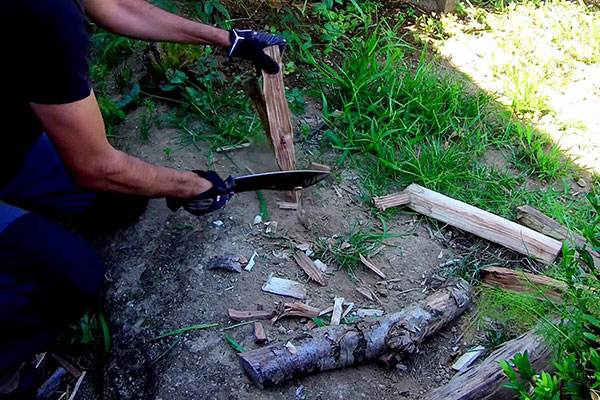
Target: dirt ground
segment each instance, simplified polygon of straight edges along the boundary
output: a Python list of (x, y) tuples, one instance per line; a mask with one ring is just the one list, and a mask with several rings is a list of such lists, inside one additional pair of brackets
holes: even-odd
[[(274, 257), (289, 251), (290, 243), (309, 243), (314, 251), (317, 239), (343, 235), (356, 221), (373, 230), (382, 229), (361, 201), (356, 172), (341, 169), (331, 178), (303, 192), (303, 209), (301, 213), (277, 209), (277, 201), (283, 200), (283, 193), (264, 192), (268, 206), (269, 220), (278, 222), (276, 233), (265, 234), (265, 223), (253, 225), (254, 217), (260, 213), (256, 193), (238, 193), (223, 209), (203, 217), (193, 217), (182, 210), (173, 213), (167, 209), (163, 200), (154, 200), (137, 223), (93, 242), (108, 265), (104, 304), (112, 337), (112, 348), (104, 369), (104, 386), (100, 394), (85, 381), (77, 397), (87, 399), (330, 399), (377, 399), (395, 397), (416, 398), (453, 376), (449, 366), (465, 345), (460, 339), (459, 319), (422, 346), (419, 352), (408, 357), (398, 369), (386, 370), (374, 363), (300, 378), (272, 389), (261, 390), (253, 386), (242, 370), (235, 353), (226, 342), (221, 328), (234, 324), (228, 317), (227, 308), (243, 310), (272, 309), (278, 302), (290, 300), (261, 290), (269, 274), (305, 283), (308, 294), (307, 304), (324, 309), (333, 304), (333, 298), (341, 296), (359, 308), (377, 308), (389, 313), (425, 296), (444, 279), (438, 266), (453, 257), (447, 246), (453, 232), (435, 232), (415, 216), (399, 213), (388, 220), (387, 231), (407, 235), (387, 240), (385, 249), (374, 258), (389, 280), (401, 279), (392, 283), (377, 284), (381, 279), (371, 272), (356, 268), (354, 281), (346, 271), (329, 265), (327, 288), (310, 281), (293, 259)], [(136, 112), (119, 128), (120, 147), (152, 163), (183, 169), (206, 167), (206, 154), (191, 147), (165, 155), (163, 148), (175, 148), (176, 132), (171, 129), (152, 130), (149, 142), (142, 144), (136, 136)], [(273, 155), (266, 143), (259, 142), (247, 149), (214, 154), (214, 165), (221, 175), (245, 175), (247, 166), (256, 172), (277, 170)], [(258, 255), (253, 271), (239, 273), (206, 269), (212, 258), (228, 253), (250, 257), (255, 250)], [(285, 341), (306, 330), (307, 319), (285, 318), (274, 325), (264, 321), (269, 343)], [(311, 160), (328, 163), (327, 155), (319, 156), (319, 134), (296, 145), (298, 164), (305, 167)], [(219, 327), (186, 333), (173, 349), (153, 363), (173, 342), (175, 337), (152, 341), (155, 336), (175, 329), (203, 323), (219, 323)], [(226, 331), (247, 350), (255, 348), (251, 324)], [(382, 303), (368, 300), (356, 291), (357, 280), (362, 281), (376, 293)]]

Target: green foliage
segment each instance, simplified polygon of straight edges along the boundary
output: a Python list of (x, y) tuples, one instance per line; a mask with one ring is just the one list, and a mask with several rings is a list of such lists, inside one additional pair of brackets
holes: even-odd
[(397, 236), (396, 234), (390, 234), (385, 231), (385, 222), (381, 220), (384, 226), (384, 232), (370, 232), (368, 228), (360, 225), (357, 220), (349, 230), (341, 235), (327, 240), (320, 239), (318, 245), (321, 250), (317, 252), (319, 258), (325, 262), (336, 265), (340, 269), (345, 268), (352, 276), (352, 270), (360, 264), (360, 259), (359, 255), (367, 256), (374, 251), (382, 244), (385, 239)]
[[(600, 389), (600, 356), (598, 352), (600, 345), (600, 274), (586, 248), (570, 248), (565, 244), (559, 273), (567, 283), (568, 287), (564, 295), (563, 304), (557, 307), (558, 321), (551, 321), (543, 316), (539, 318), (544, 324), (543, 332), (548, 343), (552, 345), (555, 351), (555, 365), (557, 372), (551, 375), (545, 372), (540, 374), (530, 368), (527, 353), (517, 354), (511, 362), (515, 368), (505, 361), (501, 364), (510, 381), (508, 387), (517, 391), (522, 399), (542, 400), (547, 399), (571, 399), (578, 400), (589, 399), (592, 395), (597, 396)], [(594, 192), (588, 197), (595, 214), (590, 223), (590, 228), (585, 232), (589, 248), (597, 251), (600, 250), (600, 194)], [(520, 380), (516, 376), (517, 369)]]
[[(552, 180), (562, 177), (566, 175), (571, 164), (572, 160), (564, 155), (560, 149), (557, 143), (553, 143), (543, 135), (535, 131), (533, 126), (516, 123), (516, 130), (518, 143), (521, 149), (521, 153), (515, 163), (520, 163), (526, 168), (530, 168), (541, 180)], [(511, 129), (509, 124), (508, 129)]]
[(108, 353), (111, 346), (111, 341), (110, 332), (103, 313), (100, 309), (96, 311), (88, 310), (78, 322), (70, 326), (70, 331), (62, 337), (67, 340), (70, 344), (75, 344), (82, 345), (89, 348), (94, 352), (98, 352), (102, 354), (102, 360)]
[(116, 124), (125, 119), (125, 113), (120, 109), (117, 106), (108, 96), (102, 96), (97, 99), (102, 116), (104, 121), (106, 132), (109, 137), (113, 136), (113, 130)]
[(94, 49), (94, 54), (96, 58), (96, 63), (106, 64), (109, 68), (119, 64), (128, 56), (132, 54), (136, 46), (136, 41), (110, 32), (102, 31), (91, 36), (91, 42)]
[(303, 97), (303, 93), (298, 88), (294, 88), (290, 91), (289, 89), (285, 94), (287, 99), (290, 104), (291, 109), (294, 114), (298, 115), (302, 115), (305, 111), (306, 103)]
[(231, 29), (231, 16), (227, 10), (219, 0), (205, 0), (202, 2), (197, 2), (195, 6), (197, 14), (201, 21), (207, 24), (214, 24), (227, 29)]

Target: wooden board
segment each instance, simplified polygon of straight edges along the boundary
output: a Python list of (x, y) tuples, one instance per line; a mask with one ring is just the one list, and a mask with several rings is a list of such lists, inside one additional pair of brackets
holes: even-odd
[[(560, 241), (568, 241), (571, 245), (575, 245), (582, 249), (586, 245), (587, 241), (582, 235), (570, 230), (555, 220), (544, 214), (531, 206), (525, 205), (518, 208), (517, 221), (521, 224), (541, 233)], [(596, 267), (600, 268), (600, 254), (588, 247), (587, 249), (594, 260)]]
[[(375, 204), (382, 210), (398, 204), (408, 204), (409, 208), (419, 213), (436, 219), (525, 255), (552, 263), (561, 251), (562, 244), (558, 241), (533, 230), (488, 212), (412, 183), (402, 193), (374, 199)], [(396, 201), (389, 202), (390, 197)]]
[[(274, 147), (276, 157), (279, 167), (283, 171), (296, 170), (296, 160), (294, 151), (293, 130), (288, 103), (285, 94), (285, 88), (283, 80), (283, 69), (281, 53), (278, 46), (271, 46), (264, 49), (264, 52), (274, 60), (279, 65), (280, 69), (277, 74), (268, 74), (263, 71), (263, 90), (269, 129), (270, 139)], [(286, 192), (287, 201), (292, 202), (298, 202), (299, 198), (298, 191)]]
[(489, 267), (480, 270), (481, 282), (485, 285), (491, 287), (496, 287), (514, 293), (524, 293), (537, 294), (542, 300), (545, 296), (552, 300), (561, 301), (563, 292), (567, 289), (567, 284), (546, 276), (527, 273), (522, 272), (500, 267)]

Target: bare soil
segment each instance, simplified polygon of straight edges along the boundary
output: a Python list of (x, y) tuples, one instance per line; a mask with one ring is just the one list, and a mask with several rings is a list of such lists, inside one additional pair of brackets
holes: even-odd
[[(227, 308), (244, 310), (271, 309), (279, 302), (289, 299), (263, 292), (261, 288), (269, 274), (305, 283), (308, 293), (307, 304), (322, 308), (332, 305), (334, 297), (342, 296), (358, 308), (378, 308), (390, 313), (425, 296), (445, 279), (438, 266), (451, 258), (452, 251), (446, 247), (451, 232), (434, 232), (415, 216), (399, 213), (389, 219), (388, 231), (407, 235), (387, 240), (385, 249), (374, 258), (389, 280), (401, 279), (396, 282), (382, 284), (376, 275), (359, 267), (354, 270), (355, 278), (331, 265), (328, 269), (328, 287), (312, 283), (291, 258), (283, 259), (274, 256), (289, 251), (290, 243), (309, 243), (315, 251), (317, 239), (343, 235), (356, 221), (376, 231), (381, 228), (360, 199), (360, 185), (355, 171), (342, 169), (335, 172), (336, 177), (303, 192), (302, 212), (280, 210), (276, 203), (283, 200), (283, 193), (265, 192), (270, 221), (278, 221), (277, 233), (265, 234), (265, 223), (253, 225), (254, 217), (260, 213), (255, 193), (239, 193), (221, 210), (203, 217), (194, 217), (183, 211), (172, 213), (161, 199), (152, 200), (147, 210), (137, 223), (93, 242), (108, 265), (104, 304), (112, 337), (112, 348), (104, 368), (102, 389), (95, 389), (85, 380), (78, 398), (135, 399), (377, 399), (395, 397), (415, 398), (448, 380), (452, 374), (449, 366), (462, 349), (458, 320), (423, 346), (418, 353), (408, 357), (399, 369), (385, 370), (374, 363), (300, 378), (273, 389), (259, 390), (251, 384), (239, 364), (235, 353), (226, 342), (221, 328), (236, 323), (228, 318)], [(152, 129), (149, 142), (143, 143), (136, 136), (139, 111), (128, 114), (128, 119), (118, 129), (120, 147), (149, 162), (181, 169), (206, 167), (207, 153), (190, 147), (165, 155), (163, 148), (176, 148), (174, 129)], [(213, 154), (213, 167), (222, 175), (244, 175), (247, 167), (256, 172), (276, 170), (274, 156), (267, 144), (258, 141), (249, 148), (224, 154)], [(258, 254), (253, 271), (238, 273), (206, 269), (213, 257), (229, 253), (250, 257), (255, 250)], [(288, 318), (274, 324), (264, 323), (269, 342), (285, 341), (306, 330), (307, 319)], [(311, 160), (324, 163), (334, 161), (336, 156), (321, 155), (320, 138), (317, 134), (296, 145), (298, 164), (305, 167)], [(184, 333), (181, 341), (154, 363), (177, 337), (152, 340), (157, 335), (187, 326), (217, 322), (220, 327)], [(255, 348), (251, 324), (226, 331), (247, 350)], [(376, 293), (381, 302), (368, 300), (356, 291), (356, 281), (362, 281)], [(304, 394), (295, 395), (302, 385)]]

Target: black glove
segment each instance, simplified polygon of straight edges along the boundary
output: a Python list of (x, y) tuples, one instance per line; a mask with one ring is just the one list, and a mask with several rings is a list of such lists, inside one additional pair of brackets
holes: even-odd
[(167, 206), (173, 212), (182, 207), (191, 214), (198, 216), (203, 215), (216, 210), (224, 206), (227, 201), (233, 196), (234, 181), (230, 175), (224, 182), (215, 171), (207, 171), (195, 170), (194, 172), (203, 178), (210, 181), (213, 185), (210, 189), (200, 194), (187, 199), (175, 198), (167, 198)]
[(266, 33), (259, 32), (248, 29), (231, 29), (229, 32), (230, 40), (232, 44), (228, 52), (229, 57), (236, 56), (251, 61), (259, 68), (270, 74), (275, 74), (279, 71), (279, 67), (276, 62), (264, 53), (263, 48), (271, 46), (278, 45), (281, 51), (285, 50), (286, 42), (284, 39), (277, 36)]

